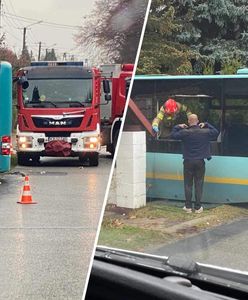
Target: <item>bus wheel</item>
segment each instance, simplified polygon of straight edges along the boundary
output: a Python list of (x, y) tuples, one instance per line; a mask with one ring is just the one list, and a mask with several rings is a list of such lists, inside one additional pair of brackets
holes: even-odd
[(24, 165), (24, 166), (28, 164), (29, 162), (29, 157), (24, 153), (17, 152), (17, 161), (18, 165)]
[(97, 153), (92, 153), (89, 157), (89, 165), (92, 166), (98, 166), (99, 162), (99, 153), (95, 152)]

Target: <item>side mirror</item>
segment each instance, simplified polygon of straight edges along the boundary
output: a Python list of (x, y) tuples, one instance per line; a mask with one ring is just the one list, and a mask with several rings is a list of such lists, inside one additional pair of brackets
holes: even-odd
[(110, 92), (110, 85), (108, 80), (104, 79), (103, 82), (103, 90), (105, 94), (109, 94)]
[(18, 79), (17, 83), (18, 83), (20, 86), (21, 84), (23, 89), (27, 89), (29, 86), (29, 84), (26, 78), (24, 77), (22, 77)]
[(105, 94), (105, 101), (111, 101), (111, 95), (109, 94)]
[(127, 78), (126, 81), (126, 99), (128, 94), (128, 93), (131, 81), (131, 78)]

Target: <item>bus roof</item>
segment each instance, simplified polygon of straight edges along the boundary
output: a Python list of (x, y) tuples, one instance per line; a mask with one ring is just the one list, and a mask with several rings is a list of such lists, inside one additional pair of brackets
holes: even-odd
[(185, 80), (204, 79), (237, 79), (244, 78), (248, 79), (248, 73), (244, 74), (238, 73), (240, 74), (224, 75), (137, 75), (133, 78), (136, 80), (170, 80), (181, 79)]

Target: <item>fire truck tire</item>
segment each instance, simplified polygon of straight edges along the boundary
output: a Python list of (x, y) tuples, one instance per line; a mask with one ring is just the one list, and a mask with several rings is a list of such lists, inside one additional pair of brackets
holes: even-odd
[(35, 156), (33, 157), (32, 158), (32, 162), (36, 164), (38, 164), (40, 161), (40, 156)]
[(98, 166), (99, 162), (99, 153), (92, 153), (89, 157), (89, 165), (92, 166)]
[(86, 160), (87, 162), (87, 156), (82, 154), (79, 155), (79, 160), (80, 164), (84, 164), (85, 162)]
[(24, 166), (28, 164), (29, 162), (30, 157), (25, 154), (27, 153), (23, 153), (17, 152), (17, 161), (18, 165), (24, 165)]
[(115, 152), (118, 138), (119, 134), (119, 130), (120, 129), (116, 130), (114, 134), (112, 148), (112, 152), (111, 153), (113, 158)]

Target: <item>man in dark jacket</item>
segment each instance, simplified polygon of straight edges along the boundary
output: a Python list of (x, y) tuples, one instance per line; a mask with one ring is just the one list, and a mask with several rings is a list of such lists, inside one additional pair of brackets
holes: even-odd
[(176, 125), (173, 129), (171, 134), (171, 138), (179, 140), (182, 140), (183, 145), (184, 173), (184, 184), (185, 196), (186, 200), (184, 210), (188, 213), (192, 213), (192, 191), (193, 183), (194, 181), (195, 193), (195, 212), (200, 214), (203, 210), (201, 203), (205, 171), (205, 163), (204, 159), (211, 159), (210, 148), (210, 140), (216, 140), (218, 135), (218, 130), (208, 123), (199, 123), (198, 116), (194, 114), (188, 115), (188, 122), (189, 126), (185, 124)]

